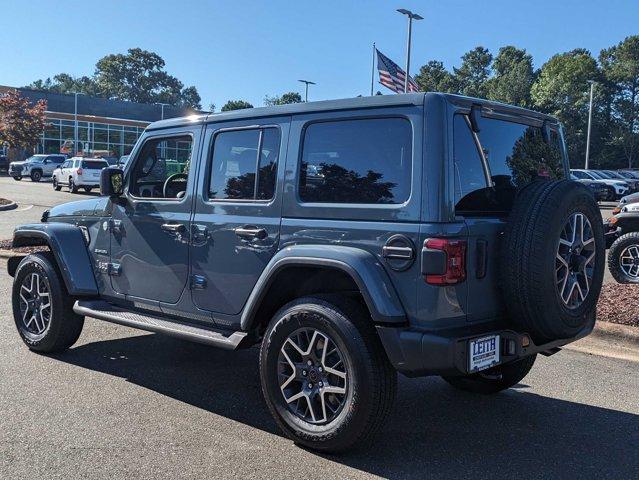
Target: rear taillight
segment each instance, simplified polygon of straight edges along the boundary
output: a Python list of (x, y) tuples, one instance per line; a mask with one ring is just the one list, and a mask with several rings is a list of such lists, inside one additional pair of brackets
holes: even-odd
[(465, 261), (467, 245), (466, 241), (440, 238), (429, 238), (424, 243), (424, 247), (428, 249), (441, 251), (445, 253), (445, 260), (443, 273), (433, 274), (428, 274), (424, 276), (426, 282), (433, 285), (453, 285), (464, 281), (466, 277), (466, 270)]
[(82, 175), (83, 171), (82, 172), (82, 168), (78, 168), (77, 171), (77, 173), (78, 175)]

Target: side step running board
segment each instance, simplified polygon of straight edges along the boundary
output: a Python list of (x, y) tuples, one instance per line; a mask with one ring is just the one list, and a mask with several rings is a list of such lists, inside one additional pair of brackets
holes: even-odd
[(122, 309), (100, 300), (91, 301), (87, 300), (77, 300), (72, 310), (77, 314), (143, 330), (164, 334), (195, 342), (214, 346), (229, 350), (239, 349), (243, 340), (247, 339), (247, 332), (234, 332), (227, 336), (218, 331), (205, 328), (196, 325), (183, 323), (142, 313), (133, 312)]

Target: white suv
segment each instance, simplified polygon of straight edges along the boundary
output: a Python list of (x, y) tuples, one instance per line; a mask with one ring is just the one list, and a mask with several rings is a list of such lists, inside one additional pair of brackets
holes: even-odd
[(58, 191), (61, 189), (62, 185), (66, 185), (71, 193), (76, 193), (81, 186), (88, 194), (94, 187), (99, 187), (102, 168), (108, 167), (108, 162), (101, 159), (90, 159), (79, 157), (74, 157), (67, 160), (59, 167), (55, 169), (52, 176), (53, 188)]

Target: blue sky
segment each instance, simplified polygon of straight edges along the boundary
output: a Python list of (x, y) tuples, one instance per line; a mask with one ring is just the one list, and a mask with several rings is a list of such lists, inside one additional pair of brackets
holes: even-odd
[[(374, 40), (379, 49), (403, 66), (406, 31), (405, 18), (394, 11), (400, 7), (409, 8), (426, 18), (414, 24), (413, 37), (412, 73), (427, 60), (439, 59), (449, 67), (458, 65), (462, 54), (479, 44), (495, 52), (503, 45), (512, 44), (530, 51), (538, 67), (555, 53), (583, 47), (598, 55), (599, 50), (617, 43), (626, 36), (639, 33), (639, 2), (635, 0), (540, 0), (526, 1), (488, 0), (306, 1), (263, 1), (69, 0), (65, 1), (25, 0), (0, 0), (0, 85), (20, 86), (63, 71), (78, 76), (91, 74), (97, 59), (107, 54), (139, 47), (157, 52), (166, 60), (166, 70), (188, 85), (196, 85), (201, 95), (204, 108), (213, 101), (219, 109), (228, 99), (245, 99), (257, 106), (263, 103), (264, 96), (304, 90), (297, 80), (305, 77), (318, 83), (310, 89), (309, 100), (351, 97), (370, 91), (371, 45)], [(376, 89), (389, 93), (379, 84)]]

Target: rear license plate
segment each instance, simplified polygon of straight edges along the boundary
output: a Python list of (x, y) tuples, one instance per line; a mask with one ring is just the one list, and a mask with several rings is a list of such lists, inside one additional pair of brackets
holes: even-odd
[(499, 335), (492, 335), (468, 341), (469, 342), (469, 372), (475, 372), (489, 368), (499, 363), (500, 361), (500, 339)]

